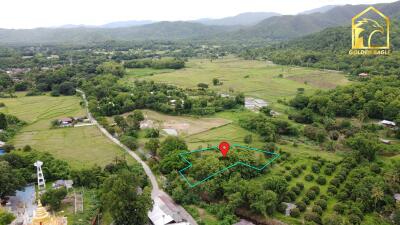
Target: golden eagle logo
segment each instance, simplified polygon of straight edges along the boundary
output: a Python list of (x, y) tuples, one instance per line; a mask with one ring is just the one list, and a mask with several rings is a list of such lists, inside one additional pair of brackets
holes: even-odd
[[(350, 50), (350, 54), (382, 54), (382, 52), (377, 52), (380, 50), (387, 50), (388, 54), (390, 46), (389, 39), (390, 23), (389, 18), (375, 8), (371, 6), (366, 9), (362, 12), (355, 16), (352, 20), (352, 50)], [(372, 14), (376, 17), (379, 19), (368, 18), (366, 14)], [(373, 51), (355, 51), (357, 50), (375, 50)]]

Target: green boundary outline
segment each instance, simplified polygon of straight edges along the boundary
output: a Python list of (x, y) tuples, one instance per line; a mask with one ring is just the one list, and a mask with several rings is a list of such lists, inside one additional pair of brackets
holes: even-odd
[(201, 152), (205, 151), (218, 150), (218, 147), (214, 146), (213, 147), (205, 148), (188, 152), (180, 153), (179, 155), (183, 161), (187, 163), (189, 165), (182, 169), (178, 171), (181, 176), (191, 188), (192, 188), (203, 183), (217, 175), (222, 173), (227, 170), (236, 166), (241, 165), (249, 167), (258, 171), (261, 171), (278, 158), (280, 157), (280, 154), (259, 149), (240, 145), (238, 144), (233, 144), (233, 147), (238, 147), (250, 150), (261, 152), (272, 155), (274, 155), (274, 157), (269, 160), (264, 164), (260, 167), (256, 167), (240, 161), (236, 162), (235, 163), (215, 172), (210, 175), (202, 180), (198, 181), (194, 183), (191, 183), (183, 173), (186, 170), (192, 167), (192, 163), (187, 160), (185, 156), (194, 153)]

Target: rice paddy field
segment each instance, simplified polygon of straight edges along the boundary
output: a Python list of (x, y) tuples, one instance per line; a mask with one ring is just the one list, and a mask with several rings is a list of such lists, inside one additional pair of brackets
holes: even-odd
[(117, 157), (124, 157), (125, 153), (108, 139), (94, 126), (59, 128), (51, 128), (51, 121), (67, 117), (85, 116), (85, 110), (80, 104), (81, 99), (76, 96), (69, 96), (53, 97), (46, 95), (25, 97), (25, 93), (18, 93), (16, 98), (6, 98), (1, 100), (6, 106), (0, 109), (0, 112), (6, 113), (14, 115), (28, 123), (28, 124), (21, 129), (11, 142), (18, 148), (28, 145), (37, 150), (42, 151), (49, 152), (56, 157), (67, 161), (74, 168), (90, 167), (96, 164), (102, 166), (106, 165)]

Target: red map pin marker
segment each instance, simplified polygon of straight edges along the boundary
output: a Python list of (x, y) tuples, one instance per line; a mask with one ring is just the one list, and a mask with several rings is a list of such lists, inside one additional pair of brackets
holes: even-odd
[(230, 147), (229, 143), (225, 142), (221, 142), (219, 145), (219, 149), (223, 156), (226, 157), (227, 154), (230, 148)]

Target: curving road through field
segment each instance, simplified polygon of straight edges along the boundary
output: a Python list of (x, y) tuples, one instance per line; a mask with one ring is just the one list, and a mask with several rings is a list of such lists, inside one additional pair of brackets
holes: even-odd
[(152, 185), (151, 197), (154, 203), (153, 207), (156, 206), (162, 202), (168, 201), (168, 202), (173, 204), (175, 213), (179, 214), (181, 217), (191, 225), (197, 225), (197, 223), (189, 213), (181, 206), (175, 203), (171, 197), (161, 189), (160, 189), (155, 176), (147, 164), (133, 151), (124, 145), (117, 139), (112, 136), (105, 128), (100, 125), (92, 115), (89, 110), (86, 95), (83, 90), (76, 89), (77, 92), (80, 93), (84, 101), (85, 106), (87, 113), (88, 118), (92, 123), (96, 125), (103, 134), (113, 142), (118, 145), (122, 148), (131, 156), (138, 162), (140, 163), (144, 170), (146, 174), (149, 178)]

